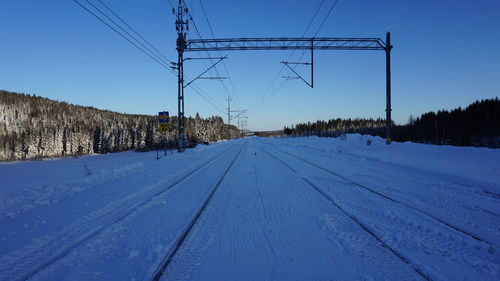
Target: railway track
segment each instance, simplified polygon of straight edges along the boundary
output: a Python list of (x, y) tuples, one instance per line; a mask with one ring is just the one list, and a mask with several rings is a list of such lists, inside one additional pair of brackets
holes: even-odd
[(287, 163), (272, 153), (266, 150), (262, 150), (286, 167), (291, 171), (298, 176), (306, 183), (310, 186), (344, 214), (348, 217), (365, 231), (376, 240), (385, 248), (406, 264), (407, 264), (420, 276), (424, 279), (429, 281), (433, 280), (429, 276), (420, 269), (417, 265), (413, 263), (401, 253), (389, 245), (366, 225), (360, 220), (355, 216), (350, 213), (344, 208), (335, 201), (330, 195), (325, 192), (317, 185), (313, 182), (307, 178), (301, 175), (302, 174), (292, 167)]
[(492, 247), (496, 247), (498, 246), (494, 243), (462, 229), (437, 217), (426, 211), (415, 207), (394, 198), (378, 191), (364, 184), (358, 182), (336, 172), (316, 164), (306, 159), (301, 158), (295, 155), (285, 151), (278, 149), (280, 152), (314, 167), (326, 172), (351, 184), (387, 200), (400, 205), (424, 215), (445, 226), (463, 234), (478, 241), (482, 242)]
[(242, 146), (241, 148), (226, 168), (221, 176), (213, 187), (211, 191), (205, 199), (200, 207), (193, 216), (189, 222), (184, 228), (181, 234), (177, 238), (172, 246), (169, 250), (163, 257), (161, 261), (158, 265), (156, 269), (151, 276), (146, 278), (145, 281), (159, 281), (165, 276), (169, 266), (178, 250), (182, 247), (183, 243), (186, 239), (211, 201), (211, 200), (228, 173), (231, 169), (241, 153), (245, 146)]
[[(331, 158), (332, 154), (326, 150), (318, 148), (311, 147), (305, 146), (298, 146), (287, 144), (284, 145), (288, 147), (295, 149), (300, 149), (304, 151), (313, 151), (316, 153), (320, 153), (324, 157), (326, 157)], [(479, 190), (483, 193), (492, 198), (496, 199), (500, 199), (500, 194), (497, 192), (489, 190), (485, 188), (480, 188)], [(463, 184), (458, 182), (454, 180), (448, 180), (449, 183), (473, 190), (474, 188), (468, 185)], [(364, 161), (369, 161), (375, 163), (380, 166), (381, 162), (377, 162), (373, 159), (364, 157)], [(392, 167), (397, 166), (399, 165), (397, 164), (390, 163), (388, 162), (384, 162), (384, 165), (385, 164)], [(268, 145), (272, 145), (274, 146), (276, 145), (269, 143), (265, 142), (261, 142)], [(346, 155), (353, 156), (357, 156), (353, 154), (348, 154)]]
[[(21, 281), (28, 280), (36, 274), (65, 256), (75, 248), (94, 237), (105, 230), (122, 221), (139, 210), (147, 204), (166, 192), (184, 182), (192, 176), (218, 159), (230, 151), (234, 149), (233, 145), (215, 156), (203, 161), (191, 169), (174, 179), (167, 185), (162, 188), (139, 194), (134, 194), (125, 198), (112, 203), (108, 205), (96, 215), (87, 215), (83, 222), (68, 230), (55, 234), (52, 240), (48, 241), (25, 253), (23, 258), (10, 261), (17, 262), (10, 267), (14, 271), (18, 268), (19, 262), (30, 266), (29, 270), (23, 269), (22, 272), (14, 272), (10, 271), (0, 273), (0, 279), (5, 280), (4, 277), (10, 280)], [(63, 241), (65, 246), (57, 249), (47, 258), (42, 261), (36, 261), (31, 259), (40, 253), (46, 251), (47, 245)], [(64, 240), (69, 236), (77, 236), (68, 241)]]

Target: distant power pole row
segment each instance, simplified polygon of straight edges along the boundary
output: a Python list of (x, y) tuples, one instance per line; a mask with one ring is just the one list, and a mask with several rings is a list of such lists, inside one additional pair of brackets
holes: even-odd
[[(240, 119), (245, 118), (249, 118), (240, 116), (248, 111), (246, 110), (231, 110), (231, 101), (232, 101), (231, 97), (227, 96), (229, 97), (225, 100), (228, 102), (227, 113), (228, 125), (231, 125), (231, 120), (236, 119), (238, 119), (237, 123), (237, 127), (241, 134)], [(232, 129), (228, 128), (228, 136), (230, 140), (232, 138), (231, 134), (231, 130)], [(232, 113), (235, 113), (235, 115), (232, 115)]]
[(246, 133), (248, 130), (248, 116), (238, 116), (237, 119), (238, 128), (240, 132), (240, 134), (246, 134)]

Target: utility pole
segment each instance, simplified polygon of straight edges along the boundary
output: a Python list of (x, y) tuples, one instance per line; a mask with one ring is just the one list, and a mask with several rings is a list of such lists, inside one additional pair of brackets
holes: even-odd
[(230, 124), (231, 118), (230, 113), (231, 115), (230, 103), (232, 100), (228, 95), (228, 98), (226, 99), (228, 103), (227, 113), (228, 115), (228, 139), (231, 139), (231, 132), (230, 128), (231, 122)]
[(184, 51), (186, 48), (186, 31), (189, 29), (188, 24), (189, 24), (188, 20), (184, 20), (184, 16), (188, 13), (188, 9), (182, 5), (182, 0), (179, 0), (179, 3), (177, 11), (177, 19), (175, 24), (178, 35), (176, 44), (178, 53), (178, 61), (175, 68), (178, 70), (178, 133), (178, 151), (182, 153), (185, 149), (185, 125), (184, 102), (184, 90), (183, 55)]
[(391, 144), (392, 139), (391, 128), (392, 124), (391, 119), (391, 77), (391, 50), (393, 47), (391, 44), (390, 36), (390, 32), (386, 32), (386, 45), (385, 49), (386, 55), (386, 144)]
[(248, 119), (248, 117), (246, 116), (237, 116), (238, 127), (241, 135), (245, 133), (245, 129)]

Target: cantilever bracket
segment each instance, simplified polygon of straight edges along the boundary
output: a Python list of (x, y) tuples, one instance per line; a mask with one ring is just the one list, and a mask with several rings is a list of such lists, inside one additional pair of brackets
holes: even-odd
[[(195, 78), (182, 87), (185, 88), (198, 79), (203, 79), (202, 76), (203, 75), (220, 62), (224, 59), (228, 57), (226, 56), (220, 58), (218, 58), (220, 59), (216, 62), (211, 65), (213, 66), (211, 66)], [(219, 79), (223, 79), (225, 78), (219, 77), (217, 78)], [(210, 77), (209, 79), (211, 79)]]
[[(314, 82), (313, 69), (314, 71), (313, 64), (313, 51), (314, 49), (312, 43), (311, 45), (311, 62), (309, 63), (295, 62), (287, 62), (283, 61), (279, 62), (282, 63), (286, 66), (296, 75), (298, 75), (296, 77), (290, 76), (289, 76), (282, 77), (288, 80), (291, 79), (300, 79), (304, 82), (310, 87), (313, 88), (314, 86)], [(290, 64), (301, 65), (310, 65), (311, 67), (311, 81), (310, 83), (306, 81), (303, 77), (296, 72), (295, 69), (289, 66)]]

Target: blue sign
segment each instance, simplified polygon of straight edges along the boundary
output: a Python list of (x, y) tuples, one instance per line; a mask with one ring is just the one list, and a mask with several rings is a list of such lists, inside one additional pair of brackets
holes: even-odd
[(167, 111), (163, 112), (159, 112), (158, 114), (158, 117), (159, 123), (169, 123), (169, 112)]

